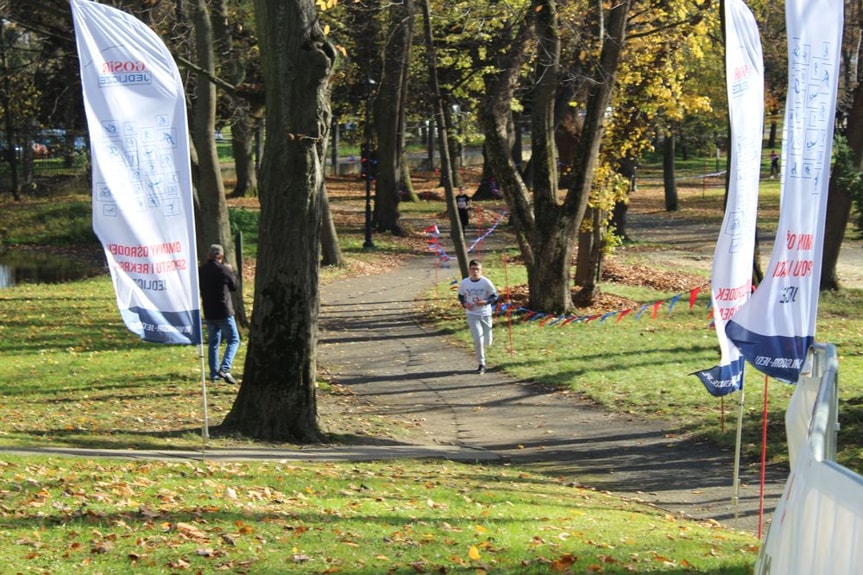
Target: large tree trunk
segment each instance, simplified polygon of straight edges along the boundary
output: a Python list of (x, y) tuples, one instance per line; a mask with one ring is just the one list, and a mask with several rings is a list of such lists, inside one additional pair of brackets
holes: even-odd
[[(838, 260), (853, 202), (849, 191), (846, 186), (838, 185), (835, 172), (829, 183), (820, 286), (821, 290), (836, 290), (840, 288), (837, 271)], [(857, 84), (855, 90), (851, 109), (849, 113), (846, 135), (848, 143), (853, 155), (853, 166), (858, 170), (863, 170), (863, 84)], [(842, 168), (836, 167), (834, 171)]]
[[(610, 101), (617, 68), (624, 42), (626, 23), (630, 2), (624, 0), (614, 5), (603, 31), (609, 39), (603, 43), (595, 75), (597, 81), (589, 83), (582, 135), (579, 139), (573, 169), (573, 178), (562, 206), (557, 199), (550, 126), (556, 86), (542, 86), (534, 99), (535, 114), (534, 129), (544, 133), (533, 133), (534, 195), (534, 210), (531, 210), (529, 194), (511, 156), (512, 134), (508, 127), (513, 87), (525, 55), (527, 23), (520, 30), (518, 38), (500, 58), (499, 72), (486, 76), (486, 101), (480, 116), (486, 140), (489, 161), (505, 196), (528, 273), (531, 307), (545, 311), (563, 311), (571, 306), (569, 282), (570, 261), (575, 234), (586, 210), (598, 158), (604, 119)], [(558, 37), (556, 7), (553, 0), (536, 0), (528, 18), (536, 18), (539, 41), (537, 78), (546, 78), (547, 73), (556, 71)]]
[(403, 158), (408, 78), (415, 9), (413, 0), (406, 0), (401, 3), (394, 3), (389, 6), (389, 27), (384, 55), (383, 70), (374, 104), (374, 124), (377, 137), (377, 174), (375, 185), (374, 221), (378, 231), (404, 235), (399, 212), (401, 169), (400, 164)]
[(335, 50), (325, 40), (313, 0), (254, 0), (266, 90), (268, 134), (261, 173), (261, 204), (260, 239), (255, 286), (254, 311), (242, 385), (223, 426), (261, 440), (311, 442), (323, 439), (317, 419), (315, 388), (317, 328), (319, 308), (319, 254), (326, 139), (330, 121), (329, 80), (335, 60)]
[(558, 176), (554, 137), (554, 112), (556, 100), (560, 59), (560, 42), (557, 4), (555, 0), (539, 0), (536, 21), (538, 46), (536, 60), (536, 77), (540, 79), (534, 93), (532, 123), (531, 159), (533, 172), (534, 211), (536, 226), (531, 241), (536, 258), (532, 266), (528, 266), (529, 304), (531, 308), (551, 312), (564, 312), (571, 307), (570, 284), (570, 273), (575, 228), (572, 222), (562, 218), (563, 210), (558, 195)]
[[(537, 268), (534, 281), (528, 280), (529, 289), (538, 289), (542, 294), (535, 299), (531, 293), (531, 306), (535, 300), (540, 309), (551, 311), (567, 311), (572, 304), (568, 282), (571, 266), (573, 245), (586, 210), (593, 184), (594, 173), (599, 162), (599, 155), (604, 123), (614, 88), (614, 82), (626, 34), (626, 22), (630, 4), (629, 0), (616, 3), (609, 11), (607, 21), (602, 16), (597, 19), (598, 33), (601, 43), (600, 57), (593, 76), (602, 80), (588, 83), (587, 100), (580, 136), (576, 144), (576, 152), (572, 167), (572, 178), (556, 221), (545, 215), (540, 217), (540, 210), (537, 206), (537, 230), (555, 229), (556, 233), (545, 233), (546, 243), (537, 243), (534, 251), (540, 264)], [(561, 289), (560, 282), (566, 283), (566, 289)], [(589, 301), (592, 294), (588, 292), (586, 300)]]

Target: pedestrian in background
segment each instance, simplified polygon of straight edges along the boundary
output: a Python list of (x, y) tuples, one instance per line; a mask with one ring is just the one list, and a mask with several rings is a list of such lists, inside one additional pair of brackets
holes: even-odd
[(774, 179), (774, 177), (779, 175), (779, 157), (775, 150), (772, 150), (770, 156), (771, 163), (770, 166), (770, 179)]
[(464, 189), (460, 187), (459, 193), (456, 197), (456, 204), (463, 233), (466, 232), (469, 222), (470, 198), (464, 193)]
[[(229, 266), (224, 263), (224, 248), (218, 244), (212, 244), (208, 251), (208, 259), (199, 269), (200, 290), (203, 303), (203, 313), (207, 327), (209, 375), (211, 381), (222, 379), (231, 384), (238, 383), (231, 373), (232, 364), (240, 343), (240, 338), (235, 320), (231, 292), (236, 291), (238, 285), (236, 276)], [(219, 356), (221, 341), (225, 339), (226, 348), (220, 362)]]
[(486, 370), (485, 348), (493, 343), (492, 322), (493, 307), (498, 299), (498, 295), (492, 282), (482, 275), (482, 264), (477, 260), (470, 260), (469, 265), (469, 277), (462, 280), (458, 290), (458, 299), (466, 313), (466, 319), (473, 339), (476, 357), (479, 365), (476, 371), (478, 375), (484, 374)]

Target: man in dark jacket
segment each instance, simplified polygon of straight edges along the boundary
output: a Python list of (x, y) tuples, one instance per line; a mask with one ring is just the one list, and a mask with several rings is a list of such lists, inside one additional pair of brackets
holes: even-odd
[[(231, 293), (237, 289), (237, 280), (235, 274), (224, 261), (224, 248), (218, 244), (212, 244), (208, 251), (208, 260), (199, 269), (200, 288), (203, 304), (203, 312), (207, 327), (208, 339), (208, 356), (210, 380), (215, 381), (220, 378), (231, 384), (237, 384), (236, 380), (231, 374), (231, 367), (240, 343), (239, 333), (235, 321)], [(220, 344), (223, 338), (226, 342), (226, 349), (220, 364), (219, 359)]]

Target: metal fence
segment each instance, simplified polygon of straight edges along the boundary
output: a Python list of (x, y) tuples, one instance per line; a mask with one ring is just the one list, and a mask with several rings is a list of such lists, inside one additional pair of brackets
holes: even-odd
[(839, 426), (838, 411), (838, 360), (835, 348), (832, 344), (815, 344), (810, 350), (804, 371), (799, 380), (786, 414), (786, 424), (791, 462), (791, 472), (755, 566), (756, 575), (855, 575), (860, 573), (863, 562), (863, 477), (835, 462)]

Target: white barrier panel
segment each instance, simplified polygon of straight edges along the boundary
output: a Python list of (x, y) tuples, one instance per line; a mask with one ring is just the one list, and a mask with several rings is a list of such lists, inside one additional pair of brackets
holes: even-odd
[(855, 575), (863, 572), (863, 478), (836, 463), (816, 461), (811, 451), (806, 448), (800, 452), (797, 464), (789, 479), (764, 543), (755, 570), (756, 575)]
[(863, 573), (863, 477), (834, 462), (838, 427), (838, 362), (834, 346), (827, 344), (815, 344), (810, 350), (807, 360), (808, 373), (801, 377), (786, 414), (789, 450), (792, 461), (792, 470), (756, 564), (755, 575), (854, 575)]

